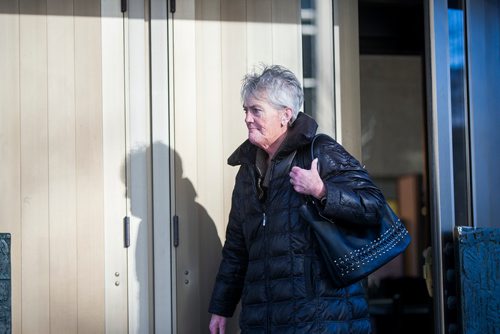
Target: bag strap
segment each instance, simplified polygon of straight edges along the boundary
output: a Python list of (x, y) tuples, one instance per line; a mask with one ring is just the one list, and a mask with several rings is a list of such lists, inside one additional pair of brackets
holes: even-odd
[[(310, 159), (307, 165), (304, 158), (304, 154), (300, 154), (301, 156), (302, 164), (301, 168), (306, 168), (311, 165), (312, 159), (313, 161), (315, 157), (314, 150), (314, 146), (317, 139), (322, 136), (325, 136), (329, 138), (329, 136), (325, 134), (320, 133), (315, 135), (312, 140), (309, 147), (309, 157)], [(296, 150), (294, 154), (298, 152)], [(291, 164), (292, 161), (288, 162)]]
[[(305, 154), (300, 154), (302, 162), (302, 164), (301, 168), (306, 168), (311, 165), (313, 159), (314, 160), (315, 159), (314, 146), (316, 141), (319, 137), (324, 136), (328, 138), (331, 138), (327, 135), (322, 133), (319, 133), (314, 136), (310, 144), (309, 153), (309, 157), (310, 159), (307, 165), (306, 163), (304, 155)], [(297, 150), (293, 152), (287, 157), (282, 161), (286, 163), (286, 168), (289, 172), (291, 168), (291, 164), (297, 152)], [(305, 202), (310, 202), (314, 203), (315, 202), (313, 198), (311, 196), (307, 195), (303, 195)], [(318, 173), (320, 170), (320, 166), (318, 163)]]
[[(318, 133), (320, 134), (316, 134), (313, 138), (310, 145), (310, 162), (316, 158), (314, 148), (315, 150), (315, 144), (319, 137), (325, 137), (330, 140), (334, 140), (328, 135), (323, 133)], [(320, 166), (318, 163), (318, 172), (320, 172)]]
[(283, 163), (283, 165), (285, 168), (285, 172), (288, 173), (290, 172), (292, 161), (293, 163), (294, 158), (296, 155), (297, 154), (297, 150), (294, 151), (289, 154), (289, 155), (284, 158), (280, 164)]

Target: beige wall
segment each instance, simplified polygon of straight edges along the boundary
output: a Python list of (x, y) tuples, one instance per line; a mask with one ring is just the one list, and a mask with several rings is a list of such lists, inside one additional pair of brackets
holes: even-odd
[[(113, 134), (104, 130), (119, 126), (118, 138), (124, 130), (119, 118), (110, 123), (104, 120), (103, 89), (110, 86), (110, 81), (103, 80), (102, 63), (104, 54), (102, 49), (101, 0), (6, 0), (0, 2), (0, 72), (2, 76), (0, 83), (0, 155), (3, 161), (0, 170), (0, 181), (2, 192), (0, 199), (0, 231), (12, 233), (12, 327), (14, 333), (103, 333), (105, 329), (105, 252), (105, 222), (115, 218), (106, 209), (106, 205), (119, 208), (125, 200), (119, 174), (124, 151), (117, 162), (103, 153), (117, 150), (106, 145), (125, 145), (112, 140)], [(122, 194), (110, 204), (108, 186)], [(110, 171), (115, 174), (111, 179), (104, 175)], [(113, 117), (113, 110), (107, 109), (107, 115)], [(126, 211), (122, 211), (119, 215), (121, 220)]]
[[(20, 333), (126, 332), (129, 325), (127, 313), (127, 272), (135, 274), (135, 270), (127, 267), (127, 256), (123, 248), (121, 219), (129, 212), (123, 176), (126, 152), (133, 143), (126, 143), (125, 138), (134, 136), (132, 127), (125, 128), (124, 124), (135, 118), (126, 113), (127, 106), (134, 109), (133, 92), (123, 93), (135, 83), (127, 82), (124, 73), (123, 38), (128, 36), (116, 7), (119, 2), (52, 0), (3, 1), (0, 5), (1, 70), (7, 80), (1, 80), (1, 155), (6, 158), (0, 173), (3, 191), (11, 195), (0, 197), (1, 212), (0, 231), (12, 233), (13, 330)], [(235, 171), (225, 164), (228, 155), (246, 138), (239, 92), (241, 77), (258, 62), (277, 63), (290, 67), (301, 77), (301, 51), (298, 1), (192, 1), (178, 2), (177, 14), (171, 22), (171, 42), (172, 127), (170, 152), (175, 163), (175, 208), (181, 223), (181, 243), (177, 251), (177, 299), (179, 332), (192, 333), (206, 328), (208, 317), (206, 309), (224, 235)]]
[[(1, 188), (4, 194), (0, 198), (0, 231), (12, 233), (13, 332), (26, 333), (123, 333), (129, 330), (152, 328), (151, 268), (139, 269), (152, 265), (151, 245), (129, 254), (123, 247), (123, 216), (147, 223), (146, 236), (137, 228), (131, 235), (144, 244), (151, 240), (151, 183), (157, 185), (171, 171), (158, 172), (151, 153), (149, 122), (169, 115), (164, 129), (153, 123), (153, 137), (166, 132), (170, 140), (154, 144), (160, 155), (170, 154), (172, 161), (171, 185), (174, 196), (163, 195), (164, 202), (156, 202), (155, 207), (171, 205), (180, 222), (180, 246), (174, 250), (174, 327), (180, 333), (205, 332), (208, 322), (207, 307), (223, 244), (236, 168), (227, 166), (226, 159), (246, 137), (239, 92), (242, 76), (260, 62), (286, 65), (302, 78), (300, 0), (177, 0), (177, 12), (169, 18), (169, 106), (160, 110), (153, 107), (149, 120), (149, 93), (147, 27), (140, 26), (141, 16), (123, 20), (118, 0), (11, 0), (0, 2), (0, 72), (4, 78), (0, 81), (0, 153), (4, 160), (0, 173)], [(136, 200), (126, 197), (123, 168), (126, 164), (131, 187), (137, 186)], [(124, 160), (136, 145), (145, 149), (137, 159), (139, 166)], [(155, 220), (156, 227), (169, 224), (170, 216)], [(152, 98), (167, 91), (157, 92), (153, 79)], [(155, 282), (155, 289), (167, 290), (162, 282)], [(230, 330), (237, 328), (236, 317), (229, 326)], [(136, 296), (139, 287), (147, 295)], [(140, 214), (133, 210), (140, 201)], [(150, 163), (156, 175), (151, 180)], [(351, 101), (343, 95), (342, 104)], [(152, 51), (153, 63), (158, 54)], [(162, 262), (168, 266), (169, 257)]]

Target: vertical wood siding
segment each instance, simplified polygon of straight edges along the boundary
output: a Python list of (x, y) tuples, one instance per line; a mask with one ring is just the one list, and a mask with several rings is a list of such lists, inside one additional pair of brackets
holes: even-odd
[(100, 0), (20, 0), (0, 2), (0, 69), (3, 78), (0, 83), (0, 151), (3, 161), (0, 176), (2, 195), (0, 199), (0, 231), (12, 233), (13, 333), (104, 333), (104, 260), (103, 141), (101, 76), (101, 49)]
[[(17, 333), (94, 333), (127, 331), (127, 253), (121, 246), (122, 218), (127, 212), (124, 183), (121, 174), (127, 149), (126, 145), (123, 46), (123, 25), (114, 3), (100, 0), (7, 0), (0, 3), (0, 70), (5, 80), (0, 81), (0, 152), (4, 160), (0, 173), (0, 183), (5, 195), (0, 198), (0, 230), (12, 233), (13, 330)], [(180, 334), (205, 331), (208, 321), (207, 307), (224, 237), (236, 169), (226, 165), (226, 159), (246, 137), (239, 92), (242, 76), (260, 62), (282, 64), (292, 69), (301, 77), (300, 1), (296, 0), (178, 0), (172, 41), (173, 126), (172, 155), (175, 159), (175, 209), (181, 221), (181, 243), (176, 252), (177, 323)], [(237, 327), (234, 321), (229, 329)]]
[(50, 319), (50, 330), (54, 333), (76, 333), (78, 328), (77, 251), (76, 191), (76, 143), (75, 84), (75, 56), (73, 2), (58, 0), (47, 0), (47, 12), (57, 14), (47, 16), (47, 47), (48, 125), (48, 169), (49, 185), (48, 189), (49, 201), (49, 235), (50, 241), (49, 252), (52, 256), (49, 263)]
[(48, 148), (47, 58), (47, 28), (46, 5), (45, 1), (28, 0), (20, 2), (20, 11), (30, 13), (32, 15), (20, 15), (20, 34), (19, 44), (20, 54), (20, 136), (21, 158), (19, 162), (21, 185), (21, 232), (20, 241), (22, 246), (21, 258), (13, 258), (13, 261), (21, 260), (21, 281), (13, 276), (13, 281), (21, 282), (22, 331), (26, 333), (50, 332), (50, 271), (49, 199)]
[(104, 281), (105, 305), (105, 333), (127, 333), (128, 329), (127, 310), (128, 306), (127, 293), (128, 279), (127, 274), (127, 251), (123, 246), (123, 219), (127, 214), (126, 183), (125, 185), (126, 133), (125, 125), (126, 121), (124, 87), (124, 41), (123, 20), (119, 1), (102, 1), (101, 8), (101, 26), (102, 60), (102, 100), (103, 138), (104, 208), (105, 260)]
[(21, 254), (21, 176), (20, 163), (21, 159), (20, 134), (21, 129), (20, 108), (20, 91), (19, 28), (19, 16), (10, 14), (19, 12), (19, 1), (0, 1), (0, 52), (1, 56), (0, 69), (2, 76), (0, 83), (0, 153), (2, 164), (0, 168), (0, 188), (2, 192), (0, 203), (0, 231), (11, 233), (11, 252), (12, 256), (11, 260), (12, 316), (12, 328), (18, 331), (21, 327), (22, 316), (21, 307), (21, 283), (20, 279), (22, 270), (20, 258)]

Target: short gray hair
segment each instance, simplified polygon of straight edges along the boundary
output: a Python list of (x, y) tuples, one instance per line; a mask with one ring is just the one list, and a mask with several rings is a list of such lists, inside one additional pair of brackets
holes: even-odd
[(267, 102), (277, 109), (286, 107), (292, 109), (292, 117), (289, 124), (292, 124), (296, 119), (302, 105), (304, 97), (302, 86), (293, 72), (282, 66), (278, 65), (269, 65), (260, 64), (261, 71), (248, 74), (244, 76), (241, 91), (241, 98), (243, 102), (249, 97), (259, 98), (258, 93), (267, 93)]

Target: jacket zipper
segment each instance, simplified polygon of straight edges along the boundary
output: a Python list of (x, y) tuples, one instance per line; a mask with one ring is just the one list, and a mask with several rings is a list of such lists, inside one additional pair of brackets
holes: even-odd
[[(266, 322), (265, 327), (266, 333), (269, 333), (271, 328), (270, 323), (271, 325), (270, 312), (270, 304), (269, 306), (270, 298), (270, 294), (269, 287), (270, 283), (268, 274), (266, 275), (266, 285), (265, 290), (267, 303), (266, 304)], [(265, 251), (268, 255), (269, 249), (267, 232), (265, 228), (267, 221), (266, 213), (267, 209), (267, 202), (269, 199), (270, 187), (270, 183), (267, 191), (265, 203), (263, 205), (263, 210), (262, 225), (264, 229), (264, 237)], [(265, 269), (267, 273), (271, 272), (270, 271), (269, 264), (267, 256), (266, 255), (265, 265)], [(269, 167), (268, 173), (272, 173), (273, 171), (274, 164), (272, 162)], [(272, 180), (272, 174), (271, 174), (269, 179)]]
[[(266, 302), (266, 322), (265, 326), (266, 332), (267, 334), (269, 332), (270, 324), (269, 311), (270, 313), (269, 304), (270, 297), (269, 292), (269, 278), (266, 274), (265, 291), (267, 304)], [(266, 205), (263, 206), (262, 221), (262, 227), (265, 229), (263, 230), (264, 236), (264, 245), (266, 254), (269, 250), (268, 246), (267, 233), (266, 228), (265, 230), (266, 222)], [(269, 265), (268, 260), (266, 255), (265, 261), (265, 270), (268, 274), (269, 269), (268, 267)]]

